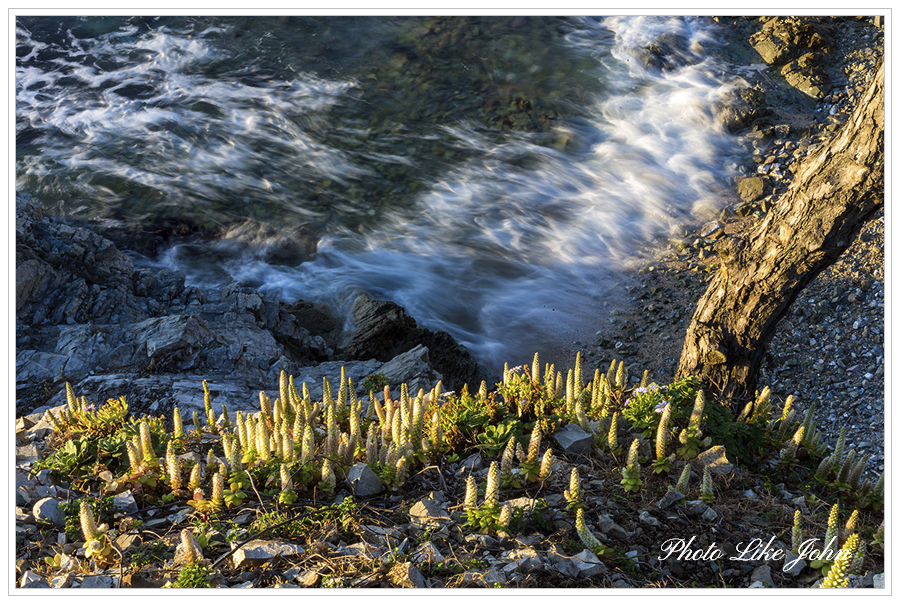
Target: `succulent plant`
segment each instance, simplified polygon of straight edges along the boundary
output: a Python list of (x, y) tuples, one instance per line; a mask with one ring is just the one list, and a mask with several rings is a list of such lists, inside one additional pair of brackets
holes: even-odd
[(566, 501), (568, 509), (579, 509), (583, 507), (584, 503), (582, 499), (580, 478), (578, 472), (577, 467), (573, 467), (571, 471), (569, 487), (563, 494)]
[(172, 491), (177, 491), (181, 488), (182, 484), (181, 466), (180, 461), (175, 455), (174, 452), (173, 441), (170, 440), (167, 445), (166, 462), (166, 470), (170, 487), (171, 487)]
[(617, 431), (619, 412), (614, 412), (611, 418), (607, 441), (609, 452), (615, 455), (618, 453), (619, 449)]
[(94, 516), (89, 504), (86, 500), (82, 500), (80, 504), (80, 523), (85, 542), (86, 553), (86, 557), (93, 558), (99, 562), (104, 562), (107, 557), (111, 554), (112, 550), (111, 542), (106, 534), (106, 525), (97, 526)]
[(330, 459), (323, 459), (321, 479), (319, 486), (326, 494), (330, 496), (333, 495), (336, 484), (336, 478), (332, 469)]
[(802, 541), (801, 513), (800, 510), (796, 510), (794, 515), (793, 526), (791, 536), (791, 552), (799, 553)]
[(675, 488), (680, 492), (686, 495), (688, 487), (690, 478), (691, 468), (690, 464), (686, 463), (678, 480)]
[(551, 449), (548, 448), (545, 452), (542, 460), (538, 477), (539, 481), (546, 481), (551, 475), (555, 463), (555, 459)]
[(671, 469), (672, 460), (666, 456), (666, 450), (669, 438), (669, 432), (668, 427), (672, 410), (672, 404), (669, 403), (664, 406), (658, 425), (656, 437), (656, 458), (652, 463), (655, 473), (668, 473)]
[(211, 430), (215, 429), (216, 424), (214, 412), (211, 405), (211, 394), (206, 380), (202, 380), (202, 384), (204, 392), (204, 406), (207, 424), (207, 425)]
[(539, 424), (536, 422), (531, 435), (528, 448), (527, 463), (532, 464), (536, 464), (537, 462), (542, 436)]
[(516, 441), (514, 437), (510, 437), (501, 457), (500, 468), (500, 473), (502, 481), (507, 484), (511, 484), (513, 479), (513, 462), (515, 458), (515, 449)]
[(705, 398), (701, 387), (697, 393), (688, 425), (679, 435), (679, 440), (683, 445), (676, 451), (683, 459), (688, 460), (694, 458), (699, 454), (701, 446), (702, 432), (700, 427), (705, 405)]
[(713, 491), (711, 472), (709, 466), (705, 464), (704, 468), (702, 481), (701, 485), (700, 496), (699, 495), (700, 500), (707, 504), (711, 502), (715, 499), (715, 495)]
[(131, 441), (126, 441), (126, 449), (129, 462), (130, 472), (133, 473), (137, 473), (141, 466), (141, 458), (138, 447)]
[(464, 509), (467, 510), (477, 508), (477, 484), (475, 478), (471, 475), (467, 477), (466, 484), (466, 490), (464, 502)]
[(173, 409), (173, 435), (176, 439), (184, 436), (183, 423), (182, 417), (178, 407), (176, 405)]
[(497, 521), (498, 527), (502, 530), (508, 530), (512, 519), (512, 507), (508, 503), (504, 503), (500, 509), (500, 514)]
[(626, 465), (622, 470), (623, 479), (620, 481), (626, 492), (637, 492), (640, 488), (642, 481), (640, 477), (640, 468), (638, 458), (639, 439), (635, 438), (630, 447), (627, 460)]
[(211, 501), (216, 509), (220, 508), (224, 503), (224, 477), (222, 473), (217, 471), (213, 474), (212, 483), (212, 488)]
[(785, 445), (781, 450), (779, 463), (786, 465), (790, 465), (796, 463), (797, 459), (796, 455), (799, 444), (801, 443), (806, 430), (805, 426), (801, 425), (796, 431), (794, 435)]
[(852, 534), (837, 555), (834, 561), (829, 565), (829, 569), (820, 587), (823, 588), (844, 588), (849, 587), (849, 570), (853, 562), (853, 554), (855, 553), (859, 540), (858, 535)]
[(181, 543), (184, 559), (184, 564), (188, 565), (196, 563), (202, 560), (203, 556), (196, 542), (190, 529), (186, 528), (180, 532)]
[(587, 527), (584, 518), (584, 509), (578, 508), (576, 512), (576, 530), (583, 545), (590, 551), (596, 555), (601, 556), (610, 551), (610, 549), (603, 545), (593, 534)]
[(839, 544), (838, 538), (839, 538), (838, 516), (839, 508), (838, 504), (834, 504), (830, 511), (827, 528), (824, 540), (823, 550), (823, 554), (820, 559), (809, 561), (812, 568), (821, 570), (823, 575), (827, 575), (831, 567), (834, 563), (834, 559), (827, 555), (828, 552), (836, 552), (836, 549)]
[(142, 463), (145, 467), (152, 468), (158, 468), (160, 465), (158, 458), (156, 456), (153, 448), (149, 424), (145, 421), (141, 421), (139, 427), (141, 447)]
[[(861, 572), (863, 564), (865, 560), (866, 548), (866, 543), (860, 539), (857, 544), (856, 549), (853, 555), (852, 561), (848, 570), (848, 573), (852, 575), (859, 575)], [(849, 543), (849, 536), (848, 541)]]
[(485, 496), (484, 505), (491, 507), (498, 505), (499, 499), (500, 475), (500, 469), (498, 463), (495, 461), (491, 463), (487, 477), (487, 482), (485, 492)]

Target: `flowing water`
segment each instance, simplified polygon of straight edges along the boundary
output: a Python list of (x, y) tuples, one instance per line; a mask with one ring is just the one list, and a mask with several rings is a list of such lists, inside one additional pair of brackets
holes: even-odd
[(16, 189), (67, 215), (142, 228), (157, 225), (216, 234), (212, 239), (178, 242), (145, 263), (184, 269), (190, 284), (210, 285), (234, 278), (291, 302), (302, 299), (323, 303), (346, 316), (356, 291), (399, 303), (424, 327), (447, 330), (488, 365), (528, 361), (535, 350), (553, 356), (563, 343), (601, 328), (620, 295), (623, 277), (652, 239), (683, 223), (709, 219), (725, 204), (742, 151), (715, 121), (714, 104), (742, 81), (708, 53), (724, 35), (711, 20), (672, 17), (566, 18), (202, 17), (128, 18), (18, 17), (16, 32)]

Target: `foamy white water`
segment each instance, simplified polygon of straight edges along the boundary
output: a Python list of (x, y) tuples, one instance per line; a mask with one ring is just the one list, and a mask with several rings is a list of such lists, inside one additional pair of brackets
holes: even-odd
[[(715, 44), (707, 21), (664, 17), (635, 17), (576, 21), (563, 42), (574, 56), (589, 57), (596, 90), (574, 119), (560, 121), (553, 136), (512, 131), (500, 133), (477, 122), (437, 123), (404, 136), (402, 127), (391, 143), (439, 138), (469, 158), (420, 177), (421, 188), (403, 204), (378, 208), (378, 223), (361, 228), (334, 218), (367, 210), (338, 196), (326, 206), (298, 198), (290, 183), (326, 178), (348, 186), (365, 187), (373, 172), (370, 161), (418, 168), (422, 158), (395, 153), (386, 142), (352, 155), (323, 143), (318, 133), (332, 104), (360, 102), (350, 94), (358, 84), (299, 73), (293, 79), (225, 80), (205, 76), (203, 66), (222, 60), (220, 47), (205, 41), (211, 30), (186, 38), (168, 30), (131, 38), (122, 50), (123, 32), (98, 37), (89, 52), (125, 63), (114, 72), (78, 65), (74, 76), (89, 84), (84, 99), (53, 105), (45, 99), (69, 90), (60, 73), (51, 77), (32, 67), (17, 68), (17, 130), (61, 131), (69, 137), (17, 165), (19, 183), (52, 178), (55, 163), (79, 174), (69, 185), (87, 198), (122, 196), (97, 176), (132, 182), (158, 195), (175, 211), (196, 212), (198, 206), (216, 216), (217, 201), (227, 192), (233, 201), (221, 212), (236, 213), (242, 195), (253, 205), (289, 207), (296, 225), (322, 223), (324, 230), (313, 258), (296, 267), (266, 264), (258, 244), (235, 246), (242, 230), (208, 246), (219, 251), (214, 269), (181, 262), (187, 256), (174, 248), (160, 261), (184, 268), (192, 281), (202, 284), (226, 274), (290, 301), (300, 298), (324, 303), (346, 314), (357, 291), (399, 303), (424, 326), (448, 331), (489, 365), (529, 361), (534, 351), (559, 350), (561, 342), (602, 328), (621, 290), (622, 277), (654, 237), (667, 234), (675, 225), (711, 218), (727, 199), (735, 141), (718, 126), (712, 107), (733, 85), (706, 51)], [(676, 59), (659, 70), (640, 58), (648, 44), (676, 38), (666, 57)], [(353, 124), (330, 125), (348, 138), (370, 136)], [(143, 151), (126, 157), (109, 151), (121, 148), (122, 137)], [(116, 91), (131, 86), (132, 101), (120, 101)], [(64, 150), (73, 138), (81, 142), (73, 151)], [(564, 148), (546, 141), (569, 140)]]

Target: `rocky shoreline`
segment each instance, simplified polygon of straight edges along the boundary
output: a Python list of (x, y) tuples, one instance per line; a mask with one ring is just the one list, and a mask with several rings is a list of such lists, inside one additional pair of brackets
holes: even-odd
[(187, 287), (181, 271), (135, 269), (130, 259), (111, 242), (85, 227), (72, 226), (48, 215), (32, 201), (20, 196), (17, 200), (17, 331), (17, 416), (64, 400), (64, 382), (98, 401), (125, 395), (136, 412), (166, 413), (175, 405), (187, 410), (202, 408), (201, 379), (206, 379), (214, 393), (237, 397), (272, 387), (282, 370), (308, 382), (314, 394), (320, 393), (323, 376), (335, 381), (343, 365), (361, 395), (366, 377), (382, 373), (394, 386), (402, 382), (429, 390), (439, 378), (450, 389), (477, 389), (482, 380), (493, 380), (448, 333), (418, 328), (414, 319), (393, 302), (373, 300), (361, 293), (353, 308), (354, 329), (348, 333), (329, 313), (302, 300), (290, 306), (235, 283), (219, 288)]
[[(132, 415), (204, 412), (203, 378), (209, 383), (216, 415), (226, 400), (231, 410), (260, 411), (255, 391), (272, 390), (282, 369), (308, 385), (313, 400), (322, 395), (321, 382), (339, 383), (342, 365), (361, 395), (366, 378), (380, 375), (393, 386), (408, 383), (411, 393), (443, 379), (446, 390), (497, 382), (445, 333), (422, 329), (396, 304), (360, 296), (354, 306), (355, 327), (349, 333), (322, 309), (303, 302), (288, 306), (235, 283), (219, 290), (190, 287), (178, 271), (136, 269), (128, 257), (96, 232), (52, 218), (27, 198), (17, 199), (17, 370), (16, 543), (29, 552), (16, 560), (17, 584), (24, 587), (160, 587), (179, 573), (164, 560), (178, 552), (178, 529), (191, 525), (191, 509), (178, 502), (139, 512), (123, 498), (126, 517), (141, 517), (145, 531), (120, 525), (116, 548), (125, 553), (161, 548), (159, 562), (142, 572), (88, 570), (81, 558), (84, 552), (61, 532), (55, 502), (84, 496), (55, 482), (46, 470), (29, 476), (30, 465), (45, 455), (50, 432), (42, 411), (65, 404), (65, 382), (93, 402), (126, 395)], [(699, 500), (677, 505), (647, 490), (636, 503), (618, 496), (619, 466), (580, 456), (570, 441), (554, 436), (560, 459), (545, 492), (509, 499), (533, 515), (539, 497), (545, 507), (542, 533), (514, 536), (470, 534), (461, 529), (464, 480), (469, 473), (485, 478), (488, 461), (481, 455), (420, 472), (402, 492), (360, 499), (349, 527), (323, 517), (306, 536), (309, 548), (254, 533), (272, 501), (259, 499), (259, 509), (229, 511), (227, 520), (257, 539), (217, 560), (212, 579), (217, 587), (597, 587), (618, 588), (704, 585), (802, 587), (814, 585), (821, 575), (799, 566), (792, 573), (775, 564), (685, 564), (661, 561), (655, 548), (664, 536), (718, 533), (729, 554), (743, 541), (779, 532), (795, 507), (815, 511), (823, 505), (782, 484), (773, 492), (761, 479), (729, 464), (720, 451), (706, 452), (722, 483), (719, 500), (709, 507)], [(605, 369), (613, 358), (625, 360), (633, 376), (645, 368), (659, 384), (672, 377), (691, 310), (716, 262), (716, 244), (758, 220), (790, 179), (790, 165), (823, 140), (845, 119), (870, 66), (881, 54), (881, 30), (868, 21), (846, 19), (846, 27), (828, 29), (824, 20), (779, 18), (771, 21), (736, 20), (733, 26), (772, 33), (776, 40), (757, 35), (757, 43), (777, 47), (778, 31), (800, 28), (809, 35), (804, 42), (834, 49), (823, 63), (791, 55), (785, 76), (750, 70), (756, 85), (722, 116), (739, 129), (759, 160), (736, 186), (742, 199), (716, 221), (660, 242), (658, 257), (635, 274), (631, 310), (614, 314), (584, 361)], [(850, 250), (803, 293), (771, 344), (771, 363), (760, 378), (779, 400), (793, 393), (801, 410), (815, 400), (817, 423), (832, 444), (840, 427), (847, 426), (847, 446), (869, 456), (869, 470), (884, 470), (884, 217), (867, 224)], [(562, 494), (573, 466), (585, 477), (584, 496), (592, 502), (590, 527), (602, 541), (629, 543), (628, 560), (600, 560), (588, 550), (575, 554), (569, 543), (573, 529)], [(779, 77), (824, 93), (815, 101), (814, 120), (792, 112), (797, 103), (778, 104), (771, 99), (790, 97)], [(883, 575), (871, 560), (853, 586), (884, 587)], [(58, 573), (39, 560), (52, 547), (60, 551)], [(355, 484), (341, 485), (335, 505), (351, 502)], [(335, 507), (302, 499), (312, 517)], [(210, 528), (207, 543), (231, 541), (231, 537)], [(163, 539), (151, 540), (150, 531), (168, 532)], [(823, 72), (836, 88), (826, 94)], [(817, 77), (796, 75), (813, 66)], [(770, 92), (769, 106), (759, 97)]]
[[(640, 266), (629, 289), (631, 307), (612, 312), (586, 355), (602, 368), (614, 358), (623, 359), (637, 370), (649, 370), (656, 380), (666, 381), (675, 375), (684, 337), (696, 303), (718, 265), (718, 250), (729, 238), (739, 236), (762, 219), (791, 180), (793, 166), (829, 138), (846, 121), (883, 53), (883, 30), (868, 20), (846, 18), (830, 27), (828, 19), (804, 18), (806, 37), (791, 29), (791, 20), (722, 19), (747, 30), (747, 45), (731, 50), (733, 59), (755, 52), (750, 44), (766, 44), (770, 57), (794, 56), (803, 50), (771, 50), (785, 40), (811, 40), (814, 31), (820, 55), (816, 61), (818, 80), (832, 84), (819, 99), (808, 93), (812, 111), (799, 115), (791, 95), (791, 79), (777, 75), (783, 59), (763, 69), (747, 71), (756, 83), (741, 96), (756, 102), (753, 109), (741, 104), (735, 114), (725, 114), (726, 123), (743, 123), (741, 142), (752, 152), (753, 164), (745, 167), (746, 175), (736, 179), (736, 198), (714, 221), (674, 232), (668, 240), (659, 240), (654, 257)], [(769, 347), (769, 358), (760, 377), (760, 384), (769, 386), (780, 401), (791, 394), (804, 411), (815, 401), (814, 415), (832, 447), (842, 427), (861, 454), (870, 454), (869, 468), (875, 472), (884, 470), (884, 358), (885, 279), (884, 246), (885, 222), (883, 213), (863, 227), (856, 241), (835, 264), (818, 276), (802, 293), (780, 325)], [(781, 32), (781, 37), (763, 37), (758, 32)]]

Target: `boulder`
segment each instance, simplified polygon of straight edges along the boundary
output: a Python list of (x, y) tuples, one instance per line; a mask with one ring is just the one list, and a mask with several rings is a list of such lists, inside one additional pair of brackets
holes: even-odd
[(365, 360), (374, 359), (386, 362), (400, 354), (421, 346), (427, 347), (431, 368), (441, 376), (446, 389), (457, 390), (466, 384), (472, 392), (477, 390), (482, 380), (492, 384), (496, 379), (476, 362), (467, 349), (458, 343), (446, 332), (418, 328), (415, 319), (409, 316), (403, 308), (392, 302), (374, 300), (365, 294), (361, 294), (354, 303), (352, 314), (353, 325), (344, 352), (349, 359)]
[(580, 571), (579, 567), (574, 563), (573, 557), (566, 554), (555, 544), (547, 551), (547, 557), (549, 561), (554, 567), (557, 572), (570, 577), (577, 577)]
[(607, 572), (607, 568), (599, 559), (595, 554), (586, 549), (574, 556), (571, 560), (578, 572), (578, 576), (583, 577), (590, 577), (605, 573)]
[(136, 321), (147, 317), (147, 311), (134, 296), (132, 279), (133, 267), (131, 260), (110, 241), (88, 229), (68, 225), (49, 217), (35, 204), (23, 196), (16, 196), (16, 264), (17, 322), (25, 325), (62, 324), (97, 320), (107, 323), (113, 316)]
[(392, 387), (397, 388), (403, 383), (407, 383), (410, 394), (415, 393), (420, 389), (429, 390), (441, 379), (441, 375), (435, 372), (430, 363), (428, 348), (420, 344), (410, 350), (395, 357), (381, 367), (379, 371), (388, 381)]
[(762, 178), (758, 176), (742, 178), (738, 183), (738, 193), (741, 199), (745, 202), (751, 203), (760, 199), (766, 195), (767, 190), (766, 181)]
[(33, 462), (38, 461), (42, 456), (39, 448), (34, 444), (27, 445), (16, 447), (16, 463)]
[(699, 468), (703, 468), (705, 466), (709, 466), (711, 473), (716, 474), (728, 475), (733, 471), (733, 465), (727, 460), (725, 447), (721, 445), (717, 445), (699, 454), (694, 460)]
[(356, 497), (366, 497), (379, 494), (383, 491), (384, 486), (381, 480), (375, 472), (364, 462), (358, 462), (348, 471), (347, 479)]
[(675, 490), (669, 490), (656, 504), (657, 508), (664, 510), (669, 508), (679, 501), (684, 500), (685, 495), (679, 491)]
[(781, 69), (781, 73), (789, 84), (810, 97), (820, 100), (826, 96), (832, 87), (829, 77), (821, 65), (821, 56), (817, 53), (805, 53), (795, 60), (790, 62)]
[(411, 561), (418, 564), (438, 564), (443, 562), (444, 558), (435, 546), (432, 541), (427, 541), (419, 545), (419, 546), (410, 557)]
[(440, 527), (442, 522), (446, 523), (452, 521), (444, 505), (431, 499), (423, 499), (412, 506), (409, 512), (411, 524), (425, 528), (436, 528)]
[(50, 582), (50, 587), (55, 589), (66, 588), (71, 587), (72, 583), (72, 579), (73, 575), (68, 573), (63, 575), (57, 576), (52, 578)]
[(783, 64), (812, 49), (820, 48), (826, 46), (825, 31), (810, 18), (798, 17), (774, 17), (766, 21), (761, 29), (750, 37), (750, 43), (767, 64)]
[(526, 547), (508, 551), (505, 557), (510, 560), (516, 562), (516, 571), (522, 571), (537, 570), (543, 567), (544, 561), (540, 554), (533, 547)]
[(589, 454), (591, 450), (593, 442), (593, 435), (587, 432), (576, 424), (568, 424), (552, 436), (567, 454), (576, 455)]
[(751, 575), (751, 582), (761, 581), (768, 587), (774, 587), (775, 585), (772, 577), (771, 568), (767, 565), (764, 564), (755, 568)]
[(760, 121), (771, 113), (771, 109), (768, 104), (766, 94), (758, 88), (749, 88), (727, 91), (720, 101), (715, 104), (714, 108), (718, 120), (729, 133), (736, 133)]
[(201, 347), (216, 337), (203, 319), (195, 315), (175, 315), (149, 319), (133, 326), (130, 330), (134, 341), (146, 343), (146, 354), (148, 358), (156, 359), (160, 362), (169, 362), (174, 357), (189, 358), (194, 349)]
[(114, 505), (126, 515), (133, 515), (138, 513), (139, 509), (133, 494), (132, 491), (128, 490), (121, 493), (116, 494), (114, 498)]
[(63, 503), (62, 500), (52, 497), (46, 497), (37, 501), (34, 505), (32, 510), (35, 520), (45, 522), (49, 522), (57, 526), (65, 526), (66, 515), (58, 506)]
[(609, 516), (601, 513), (597, 517), (597, 524), (599, 531), (613, 539), (625, 539), (630, 538), (631, 534), (618, 524)]
[(496, 586), (505, 587), (507, 582), (507, 577), (503, 572), (496, 570), (489, 570), (486, 572), (474, 570), (466, 570), (459, 579), (458, 587), (479, 587), (492, 588)]
[(666, 72), (672, 71), (687, 64), (692, 57), (688, 39), (679, 33), (662, 33), (652, 43), (635, 50), (637, 58), (646, 68)]
[(341, 545), (334, 552), (343, 556), (355, 557), (372, 560), (380, 557), (387, 553), (386, 549), (382, 547), (373, 545), (363, 542), (360, 542), (349, 545)]
[(415, 320), (407, 314), (403, 308), (393, 302), (374, 300), (365, 294), (360, 294), (354, 303), (352, 311), (353, 328), (349, 342), (345, 347), (345, 352), (351, 359), (374, 359), (387, 362), (403, 351), (400, 347), (416, 326)]
[(798, 578), (807, 565), (806, 561), (798, 554), (792, 551), (787, 551), (785, 557), (782, 568), (785, 573)]
[(646, 510), (644, 510), (639, 513), (639, 521), (643, 523), (655, 527), (660, 527), (660, 522)]
[(185, 288), (185, 275), (182, 271), (166, 269), (163, 269), (155, 275), (147, 288), (147, 295), (162, 302), (170, 302), (175, 299), (182, 293)]

